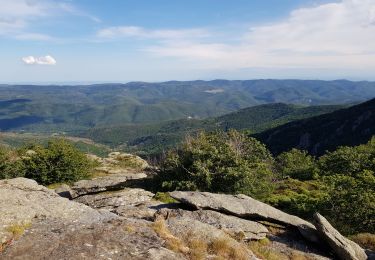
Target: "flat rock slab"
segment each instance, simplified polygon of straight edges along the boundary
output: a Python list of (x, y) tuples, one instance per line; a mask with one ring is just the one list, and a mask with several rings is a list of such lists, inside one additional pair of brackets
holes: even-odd
[(95, 259), (110, 259), (114, 260), (131, 259), (161, 259), (165, 260), (186, 259), (183, 255), (177, 254), (163, 247), (164, 241), (156, 235), (149, 223), (133, 220), (120, 219), (93, 225), (82, 225), (72, 224), (68, 225), (58, 222), (47, 222), (35, 223), (27, 233), (5, 250), (3, 254), (0, 253), (0, 258), (6, 260), (29, 259), (64, 259), (68, 260)]
[(90, 195), (86, 195), (76, 198), (75, 201), (82, 203), (94, 208), (99, 208), (112, 209), (116, 208), (120, 206), (132, 206), (149, 201), (153, 198), (154, 194), (150, 192), (143, 189), (135, 188), (126, 188), (122, 190), (115, 192), (108, 192)]
[(303, 236), (310, 241), (315, 242), (319, 242), (315, 227), (314, 225), (300, 218), (281, 211), (271, 206), (244, 195), (238, 195), (216, 194), (205, 192), (189, 192), (175, 191), (169, 193), (171, 197), (183, 203), (190, 205), (197, 209), (212, 210), (228, 214), (247, 219), (265, 220), (270, 222), (279, 223), (291, 226), (297, 227)]
[(368, 259), (364, 249), (362, 249), (359, 245), (340, 234), (323, 216), (318, 213), (314, 214), (315, 225), (319, 234), (330, 246), (335, 253), (340, 259), (347, 260), (364, 260)]
[(86, 224), (97, 223), (109, 219), (118, 217), (108, 211), (98, 211), (87, 206), (61, 197), (53, 191), (43, 186), (39, 185), (34, 181), (26, 178), (14, 178), (16, 179), (0, 180), (0, 242), (4, 244), (12, 235), (9, 229), (12, 226), (28, 223), (32, 224), (32, 222), (38, 219), (56, 219), (65, 223), (77, 223)]
[(107, 176), (95, 178), (90, 180), (82, 180), (75, 183), (73, 185), (71, 188), (72, 192), (71, 197), (74, 198), (84, 195), (88, 194), (92, 194), (106, 191), (111, 190), (119, 190), (125, 187), (127, 183), (132, 180), (137, 180), (146, 178), (148, 176), (144, 173), (125, 173), (123, 174), (111, 174)]
[(247, 241), (250, 240), (257, 240), (264, 239), (269, 232), (267, 228), (263, 225), (259, 223), (253, 221), (247, 220), (232, 216), (229, 216), (215, 211), (207, 210), (188, 211), (180, 209), (162, 209), (155, 214), (162, 214), (165, 218), (171, 218), (193, 220), (197, 220), (203, 223), (208, 224), (222, 230), (234, 237), (238, 237), (239, 239)]
[(154, 214), (156, 211), (155, 207), (162, 203), (152, 200), (154, 194), (148, 191), (142, 189), (136, 188), (126, 188), (120, 191), (100, 193), (91, 195), (84, 195), (73, 200), (87, 205), (94, 208), (101, 209), (105, 209), (110, 211), (118, 215), (130, 218), (147, 219), (152, 219)]

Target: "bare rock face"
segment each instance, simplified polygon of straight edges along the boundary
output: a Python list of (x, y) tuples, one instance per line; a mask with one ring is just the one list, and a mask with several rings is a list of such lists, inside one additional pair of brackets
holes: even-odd
[(181, 202), (194, 207), (197, 209), (212, 210), (229, 214), (242, 218), (251, 219), (263, 220), (297, 227), (303, 236), (310, 241), (314, 242), (318, 242), (319, 240), (317, 236), (315, 227), (310, 223), (300, 218), (283, 212), (271, 206), (244, 195), (237, 195), (215, 194), (204, 192), (186, 192), (176, 191), (169, 193), (171, 197)]
[[(0, 259), (115, 259), (186, 259), (184, 255), (170, 251), (164, 247), (164, 240), (159, 237), (152, 228), (152, 223), (141, 219), (127, 219), (103, 209), (95, 209), (80, 203), (63, 198), (53, 191), (46, 188), (29, 179), (21, 178), (13, 179), (0, 181)], [(146, 191), (129, 192), (134, 196), (143, 193), (143, 200), (149, 199), (150, 195)], [(118, 201), (109, 199), (108, 203), (114, 205), (124, 204)]]
[(314, 219), (316, 223), (315, 225), (319, 234), (330, 246), (335, 253), (340, 259), (347, 260), (364, 260), (368, 258), (366, 254), (364, 249), (362, 249), (359, 245), (343, 236), (322, 216), (318, 213), (314, 214)]
[(82, 180), (75, 183), (73, 185), (71, 188), (72, 192), (71, 197), (74, 198), (84, 195), (102, 192), (110, 190), (119, 190), (125, 187), (129, 181), (135, 180), (139, 180), (147, 177), (146, 173), (131, 173), (127, 173), (117, 174), (112, 174), (102, 177), (95, 178), (90, 180)]
[(229, 216), (215, 211), (207, 210), (188, 211), (180, 209), (165, 209), (167, 208), (159, 210), (156, 214), (161, 215), (168, 219), (171, 218), (191, 220), (197, 220), (215, 227), (229, 234), (234, 237), (238, 237), (239, 239), (247, 241), (250, 240), (257, 240), (264, 239), (269, 232), (267, 228), (263, 225), (257, 222), (252, 221), (239, 218), (233, 216)]
[(5, 243), (11, 236), (12, 227), (19, 225), (25, 225), (31, 223), (36, 219), (58, 219), (66, 223), (72, 222), (85, 224), (89, 224), (102, 221), (106, 219), (116, 218), (117, 216), (107, 211), (98, 211), (79, 203), (73, 202), (61, 197), (51, 190), (43, 186), (39, 185), (34, 181), (26, 178), (17, 178), (13, 179), (0, 181), (0, 233), (1, 243)]
[(149, 224), (141, 221), (122, 219), (118, 219), (90, 225), (65, 224), (60, 222), (50, 221), (43, 221), (34, 223), (32, 227), (18, 240), (13, 243), (0, 257), (5, 260), (24, 259), (71, 259), (75, 260), (88, 259), (147, 259), (161, 259), (166, 260), (185, 259), (184, 256), (173, 252), (163, 247), (163, 240), (158, 237)]

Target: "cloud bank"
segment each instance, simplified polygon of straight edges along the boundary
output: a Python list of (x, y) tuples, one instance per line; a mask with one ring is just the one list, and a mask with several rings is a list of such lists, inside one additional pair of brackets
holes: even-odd
[(54, 65), (57, 63), (55, 59), (51, 56), (49, 55), (45, 55), (47, 56), (37, 57), (31, 56), (23, 57), (22, 60), (25, 64), (30, 65)]
[(320, 68), (343, 69), (375, 69), (375, 0), (344, 0), (340, 2), (329, 3), (316, 6), (297, 9), (291, 12), (288, 17), (272, 24), (266, 24), (249, 27), (247, 31), (238, 32), (236, 41), (230, 41), (233, 37), (233, 32), (227, 37), (218, 37), (218, 34), (226, 33), (219, 29), (209, 31), (205, 29), (159, 30), (149, 30), (145, 28), (130, 26), (109, 27), (101, 30), (97, 33), (98, 37), (115, 39), (120, 37), (148, 39), (152, 38), (153, 42), (143, 49), (146, 53), (161, 57), (169, 57), (189, 61), (202, 67), (212, 69), (239, 69), (256, 67), (269, 68)]

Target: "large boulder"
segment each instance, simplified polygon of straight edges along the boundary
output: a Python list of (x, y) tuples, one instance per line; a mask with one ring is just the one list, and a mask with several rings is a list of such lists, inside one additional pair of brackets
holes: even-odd
[(171, 197), (181, 202), (189, 205), (197, 209), (212, 210), (229, 214), (243, 218), (248, 219), (262, 220), (297, 227), (303, 236), (310, 241), (315, 242), (319, 242), (314, 225), (300, 218), (283, 212), (271, 206), (244, 195), (238, 195), (216, 194), (205, 192), (189, 192), (175, 191), (169, 193)]
[(323, 216), (318, 213), (314, 214), (315, 225), (319, 234), (330, 246), (335, 253), (340, 259), (347, 260), (364, 260), (368, 258), (366, 254), (364, 249), (362, 249), (359, 245), (340, 234)]
[(257, 222), (252, 221), (239, 218), (233, 216), (229, 216), (215, 211), (207, 210), (188, 211), (180, 209), (169, 209), (165, 208), (160, 210), (155, 214), (162, 216), (167, 219), (171, 218), (191, 220), (197, 220), (215, 227), (224, 231), (232, 236), (245, 241), (252, 240), (258, 240), (266, 238), (267, 233), (269, 233), (268, 229), (263, 225)]
[(74, 183), (71, 188), (72, 192), (71, 197), (74, 198), (84, 195), (89, 194), (93, 194), (101, 192), (115, 190), (119, 190), (127, 186), (131, 181), (143, 179), (147, 177), (147, 174), (140, 172), (142, 173), (133, 173), (113, 174), (88, 180), (82, 180)]

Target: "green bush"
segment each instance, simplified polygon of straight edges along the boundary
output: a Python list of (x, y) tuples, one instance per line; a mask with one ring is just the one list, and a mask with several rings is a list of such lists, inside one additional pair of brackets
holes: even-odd
[(47, 146), (37, 145), (32, 145), (26, 148), (30, 149), (22, 155), (22, 159), (24, 174), (26, 178), (30, 178), (36, 180), (39, 184), (48, 185), (54, 183), (68, 183), (83, 179), (88, 177), (91, 169), (91, 163), (85, 155), (85, 154), (76, 149), (72, 144), (62, 139), (56, 139), (48, 142)]
[(326, 185), (329, 196), (326, 207), (326, 213), (335, 226), (339, 227), (340, 231), (346, 234), (353, 234), (359, 232), (366, 232), (375, 233), (375, 176), (373, 171), (365, 170), (360, 173), (357, 173), (355, 177), (343, 174), (338, 174), (324, 177), (323, 181)]
[(272, 181), (274, 177), (272, 169), (273, 159), (271, 155), (264, 145), (254, 139), (232, 130), (228, 132), (200, 133), (194, 138), (188, 137), (178, 150), (169, 152), (161, 166), (161, 171), (158, 176), (161, 187), (165, 190), (195, 190), (228, 193), (240, 193), (249, 195), (258, 198), (263, 198), (269, 195), (273, 189), (273, 185)]
[(300, 180), (309, 180), (317, 178), (318, 172), (316, 163), (315, 158), (311, 156), (305, 151), (301, 151), (296, 149), (292, 149), (291, 151), (280, 154), (276, 159), (276, 166), (280, 175), (283, 177), (289, 177)]
[(21, 163), (17, 155), (14, 151), (3, 146), (0, 146), (0, 179), (5, 179), (10, 178), (21, 177), (23, 176), (23, 172), (21, 168)]

